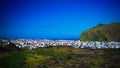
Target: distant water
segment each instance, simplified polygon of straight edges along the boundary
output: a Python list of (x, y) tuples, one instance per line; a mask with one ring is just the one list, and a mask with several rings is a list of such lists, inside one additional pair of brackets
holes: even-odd
[(22, 39), (26, 39), (39, 40), (47, 39), (50, 40), (78, 40), (75, 38), (0, 38), (1, 39), (15, 39), (13, 40)]

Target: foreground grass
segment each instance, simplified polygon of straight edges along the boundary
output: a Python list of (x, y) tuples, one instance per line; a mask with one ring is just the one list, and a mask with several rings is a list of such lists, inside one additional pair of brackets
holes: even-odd
[(119, 56), (120, 58), (120, 53), (119, 49), (114, 49), (100, 50), (84, 49), (78, 49), (80, 48), (76, 49), (71, 47), (61, 47), (57, 46), (55, 47), (39, 48), (31, 51), (27, 50), (25, 50), (21, 52), (10, 52), (0, 53), (0, 68), (120, 68), (120, 61)]

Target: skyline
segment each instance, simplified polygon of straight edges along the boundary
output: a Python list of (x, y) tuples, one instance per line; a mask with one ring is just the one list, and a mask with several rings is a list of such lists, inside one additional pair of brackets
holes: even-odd
[(40, 39), (38, 38), (45, 39), (75, 39), (79, 38), (80, 34), (85, 30), (95, 26), (100, 23), (104, 24), (108, 24), (114, 22), (120, 22), (120, 1), (118, 0), (16, 0), (3, 0), (1, 5), (2, 12), (0, 12), (0, 38), (23, 38)]

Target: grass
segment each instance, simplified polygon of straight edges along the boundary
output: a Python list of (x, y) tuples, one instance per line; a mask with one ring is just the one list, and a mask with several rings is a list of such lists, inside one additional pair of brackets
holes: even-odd
[(26, 58), (26, 61), (28, 68), (37, 68), (37, 66), (46, 62), (51, 58), (51, 56), (47, 56), (39, 55), (35, 55), (31, 56), (27, 56)]
[(120, 63), (119, 56), (120, 58), (120, 53), (119, 49), (112, 49), (100, 50), (84, 49), (79, 49), (81, 48), (76, 49), (71, 47), (63, 47), (55, 46), (57, 47), (40, 48), (36, 49), (31, 51), (27, 50), (19, 52), (10, 52), (0, 53), (0, 68), (110, 68), (110, 66), (114, 68), (120, 68)]
[(0, 68), (26, 68), (25, 65), (25, 60), (24, 56), (20, 55), (22, 54), (16, 53), (5, 53), (7, 54), (3, 54), (0, 56), (4, 56), (0, 58), (0, 62), (1, 60), (0, 64)]

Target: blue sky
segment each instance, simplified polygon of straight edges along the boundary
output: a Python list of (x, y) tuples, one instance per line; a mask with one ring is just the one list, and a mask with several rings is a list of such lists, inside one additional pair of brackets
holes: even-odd
[(0, 24), (0, 37), (3, 38), (32, 38), (38, 38), (59, 39), (77, 39), (83, 31), (92, 27), (100, 23), (107, 24), (111, 23), (112, 22), (120, 22), (120, 1), (118, 0), (1, 0)]

